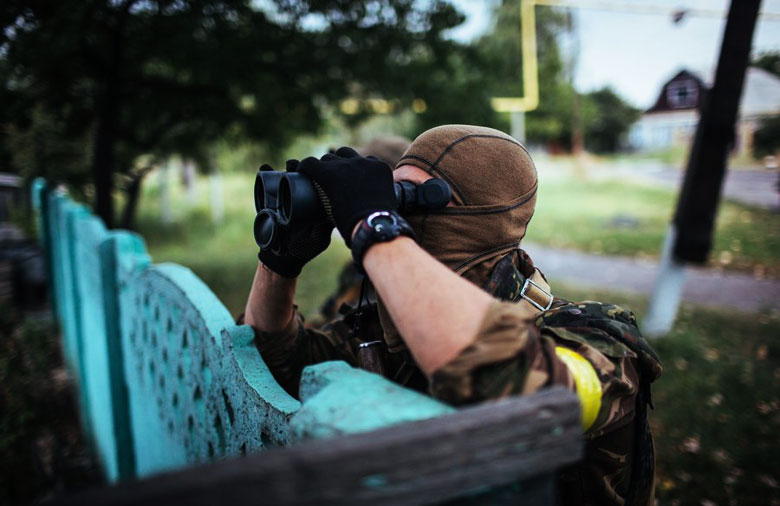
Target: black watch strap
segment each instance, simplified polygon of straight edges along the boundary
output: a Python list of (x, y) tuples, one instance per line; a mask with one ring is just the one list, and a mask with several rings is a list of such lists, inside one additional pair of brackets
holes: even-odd
[(352, 244), (351, 249), (354, 262), (362, 272), (363, 268), (362, 263), (365, 254), (371, 246), (377, 243), (390, 241), (402, 235), (408, 237), (415, 238), (414, 232), (406, 221), (395, 211), (378, 211), (373, 213), (359, 223), (358, 228), (352, 239)]

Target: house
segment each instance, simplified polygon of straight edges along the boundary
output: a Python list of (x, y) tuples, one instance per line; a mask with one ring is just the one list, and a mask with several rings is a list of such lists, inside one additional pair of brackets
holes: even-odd
[[(633, 126), (629, 134), (629, 144), (634, 148), (641, 151), (657, 151), (678, 148), (686, 148), (692, 143), (699, 117), (699, 111), (702, 100), (711, 85), (711, 81), (705, 81), (699, 74), (683, 69), (664, 84), (656, 101)], [(737, 156), (751, 155), (753, 136), (761, 118), (780, 114), (780, 78), (760, 68), (748, 67), (738, 115), (736, 144), (734, 151)]]

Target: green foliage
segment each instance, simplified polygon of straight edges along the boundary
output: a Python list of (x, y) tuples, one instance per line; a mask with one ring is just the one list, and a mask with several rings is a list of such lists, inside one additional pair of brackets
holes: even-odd
[[(538, 108), (526, 114), (526, 135), (529, 143), (542, 144), (557, 150), (571, 148), (577, 93), (571, 84), (566, 65), (562, 58), (559, 41), (561, 35), (571, 30), (571, 21), (565, 10), (537, 7), (535, 11), (537, 39), (538, 73), (540, 100)], [(482, 74), (481, 93), (477, 82), (471, 84), (477, 89), (471, 96), (473, 101), (470, 105), (458, 100), (458, 105), (468, 110), (481, 104), (484, 96), (522, 96), (522, 42), (520, 33), (521, 17), (520, 3), (515, 0), (504, 0), (494, 11), (494, 25), (492, 31), (476, 41), (477, 60), (474, 64)], [(596, 152), (616, 152), (621, 146), (622, 139), (640, 112), (629, 106), (612, 89), (604, 88), (579, 97), (586, 147)], [(487, 117), (482, 122), (491, 126), (507, 129), (506, 118), (496, 122)], [(460, 83), (455, 73), (454, 81)]]
[[(538, 73), (540, 100), (539, 107), (526, 115), (526, 134), (529, 142), (570, 146), (573, 90), (567, 80), (557, 38), (568, 28), (568, 19), (563, 11), (538, 6), (535, 10), (537, 39)], [(522, 43), (520, 31), (521, 19), (520, 1), (505, 0), (495, 9), (493, 30), (479, 39), (476, 44), (480, 60), (486, 94), (491, 97), (502, 96), (506, 97), (523, 96), (522, 79)], [(506, 117), (504, 123), (499, 125), (507, 130)]]
[[(33, 121), (33, 111), (39, 110), (57, 126), (46, 131), (57, 145), (62, 137), (89, 142), (98, 213), (110, 224), (113, 173), (133, 173), (139, 155), (162, 158), (174, 153), (197, 160), (207, 172), (213, 161), (212, 144), (225, 136), (261, 142), (270, 152), (280, 152), (294, 137), (320, 129), (324, 107), (348, 96), (388, 95), (411, 101), (416, 94), (434, 91), (425, 85), (425, 72), (442, 60), (453, 43), (444, 40), (441, 33), (464, 19), (444, 1), (416, 2), (410, 0), (340, 1), (274, 0), (265, 13), (248, 0), (160, 0), (140, 2), (132, 0), (87, 2), (69, 0), (52, 3), (4, 3), (0, 12), (0, 98), (14, 105), (0, 114), (5, 131), (12, 124), (20, 137), (41, 130), (41, 121)], [(41, 167), (21, 157), (24, 172), (36, 173)], [(71, 156), (69, 164), (83, 163), (82, 157)], [(1, 147), (0, 155), (7, 157), (8, 146)]]
[(485, 69), (480, 53), (472, 47), (461, 47), (445, 56), (444, 64), (439, 68), (421, 69), (426, 80), (426, 86), (430, 88), (430, 93), (425, 93), (426, 110), (418, 116), (418, 130), (421, 131), (444, 124), (476, 124), (507, 129), (506, 126), (492, 109), (489, 101), (496, 93), (485, 83), (490, 81), (489, 70)]
[(762, 119), (754, 134), (753, 145), (754, 156), (758, 158), (769, 155), (776, 155), (780, 150), (780, 115), (776, 115)]
[(586, 148), (590, 151), (598, 153), (610, 153), (618, 151), (622, 146), (624, 138), (631, 126), (639, 117), (641, 111), (631, 106), (624, 101), (609, 86), (599, 90), (588, 93), (583, 96), (583, 118)]
[(34, 177), (41, 176), (53, 184), (68, 183), (82, 197), (90, 182), (89, 170), (92, 154), (89, 149), (89, 132), (70, 132), (63, 118), (57, 116), (56, 112), (48, 111), (37, 104), (30, 114), (29, 122), (24, 126), (13, 124), (7, 125), (7, 145), (10, 155), (9, 168), (17, 170), (28, 184)]
[(751, 66), (761, 68), (779, 77), (780, 77), (780, 51), (767, 51), (760, 53), (755, 57), (751, 63)]

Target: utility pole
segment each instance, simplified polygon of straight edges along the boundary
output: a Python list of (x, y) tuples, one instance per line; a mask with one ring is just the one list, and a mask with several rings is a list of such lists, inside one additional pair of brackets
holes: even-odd
[(758, 16), (761, 0), (732, 0), (729, 11), (713, 86), (704, 97), (698, 124), (674, 218), (668, 229), (658, 275), (647, 315), (642, 323), (643, 332), (651, 337), (667, 334), (674, 322), (684, 286), (685, 263), (705, 264), (711, 248), (716, 214), (719, 202), (729, 154), (735, 137), (735, 127), (754, 30)]

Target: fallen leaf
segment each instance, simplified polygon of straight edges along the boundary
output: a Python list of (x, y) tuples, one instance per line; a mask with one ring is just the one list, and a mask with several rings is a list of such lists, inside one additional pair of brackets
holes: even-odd
[(682, 441), (682, 450), (688, 453), (697, 454), (700, 450), (700, 441), (698, 436), (691, 436)]
[(731, 461), (731, 457), (725, 449), (718, 449), (712, 452), (713, 459), (717, 462), (724, 464)]

